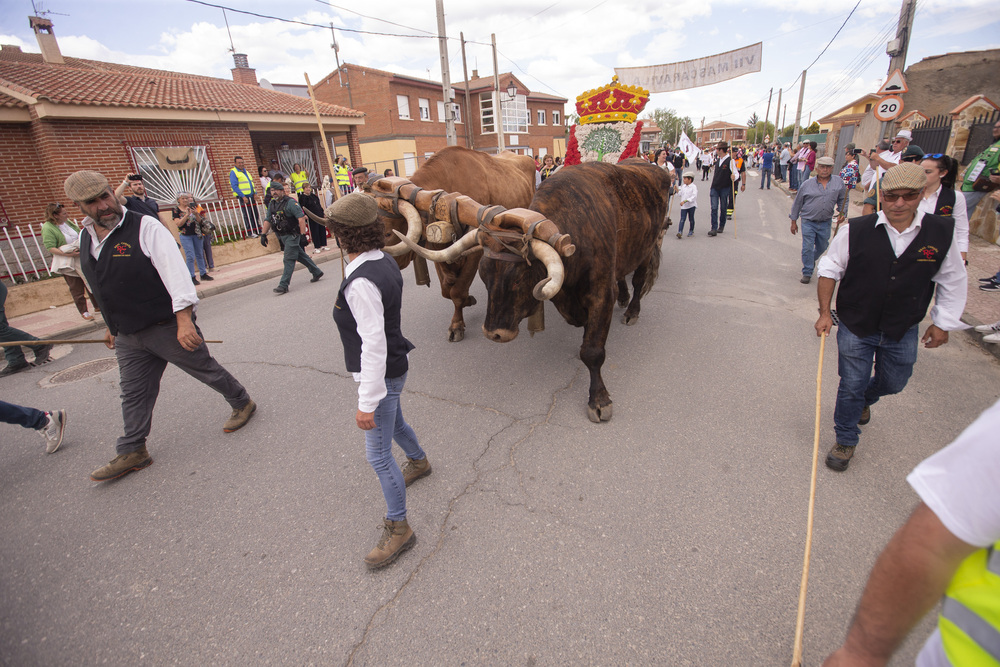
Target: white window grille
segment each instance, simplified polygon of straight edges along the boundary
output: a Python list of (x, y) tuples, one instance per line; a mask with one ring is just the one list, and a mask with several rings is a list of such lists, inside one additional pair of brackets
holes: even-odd
[(494, 133), (496, 130), (495, 121), (493, 92), (480, 94), (481, 128), (482, 133)]
[(559, 125), (560, 123), (560, 112), (556, 110), (552, 110), (552, 124), (555, 125)]
[(514, 99), (502, 102), (501, 106), (503, 123), (503, 132), (512, 133), (516, 132), (523, 133), (527, 133), (528, 117), (528, 111), (526, 103), (526, 96), (522, 95), (516, 95)]
[(218, 200), (219, 196), (214, 181), (205, 146), (172, 147), (131, 147), (132, 155), (143, 180), (148, 195), (162, 204), (171, 204), (176, 203), (178, 192), (191, 192), (197, 201)]
[(321, 183), (319, 172), (314, 157), (314, 152), (310, 149), (281, 149), (277, 150), (280, 169), (286, 177), (286, 184), (291, 185), (290, 173), (292, 173), (294, 164), (299, 164), (309, 177), (309, 181), (313, 188), (317, 190)]
[(537, 125), (542, 126), (546, 124), (545, 113), (545, 109), (537, 109)]
[(396, 95), (398, 115), (400, 119), (411, 119), (409, 108), (409, 98), (405, 95)]
[(418, 104), (419, 108), (420, 120), (427, 121), (431, 120), (430, 115), (430, 107), (429, 100), (425, 98), (418, 98)]

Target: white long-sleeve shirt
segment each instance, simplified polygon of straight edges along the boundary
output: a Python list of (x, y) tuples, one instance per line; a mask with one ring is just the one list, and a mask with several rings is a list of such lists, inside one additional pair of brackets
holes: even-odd
[[(944, 331), (967, 329), (968, 325), (961, 321), (967, 298), (967, 272), (954, 238), (938, 271), (931, 279), (937, 284), (935, 292), (935, 304), (930, 311), (934, 325)], [(849, 259), (849, 228), (837, 234), (832, 240), (826, 253), (820, 260), (817, 267), (818, 276), (840, 281), (846, 271)], [(902, 232), (898, 232), (888, 221), (883, 211), (879, 211), (876, 226), (885, 225), (896, 258), (900, 256), (910, 245), (920, 230), (924, 212), (918, 210), (910, 226)]]
[(680, 185), (678, 192), (678, 196), (680, 199), (680, 209), (686, 209), (695, 208), (697, 205), (697, 188), (694, 183), (684, 185)]
[[(952, 215), (955, 221), (955, 241), (960, 252), (968, 252), (969, 244), (969, 221), (967, 211), (967, 207), (964, 196), (960, 192), (956, 192), (955, 203)], [(933, 214), (936, 208), (939, 196), (943, 186), (939, 186), (932, 196), (921, 199), (918, 210), (927, 213)]]
[[(363, 412), (372, 413), (387, 393), (385, 379), (387, 356), (387, 346), (383, 305), (381, 292), (374, 282), (364, 277), (359, 277), (351, 282), (345, 290), (345, 297), (357, 324), (357, 331), (362, 341), (361, 356), (361, 371), (352, 374), (355, 381), (359, 383), (358, 394), (358, 409)], [(381, 250), (371, 250), (360, 254), (346, 265), (345, 279), (365, 262), (380, 260), (384, 254)]]
[[(184, 258), (172, 234), (158, 219), (143, 214), (140, 222), (139, 241), (141, 252), (150, 259), (162, 282), (172, 299), (172, 308), (175, 313), (188, 307), (196, 305), (199, 300)], [(91, 240), (90, 254), (95, 260), (99, 258), (107, 240), (111, 237), (111, 231), (99, 242), (94, 227), (94, 221), (87, 216), (81, 224), (89, 233)], [(122, 224), (126, 210), (123, 206), (123, 215), (112, 231)]]
[[(873, 168), (870, 162), (861, 177), (862, 186), (869, 191), (881, 178), (884, 174), (886, 170), (881, 167)], [(902, 156), (902, 151), (895, 153), (890, 150), (880, 152), (879, 157), (886, 161), (899, 164)]]

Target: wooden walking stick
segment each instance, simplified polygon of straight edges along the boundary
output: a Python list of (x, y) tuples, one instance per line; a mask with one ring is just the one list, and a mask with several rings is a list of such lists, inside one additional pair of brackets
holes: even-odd
[(812, 469), (807, 520), (807, 528), (804, 559), (798, 606), (793, 652), (792, 667), (802, 667), (802, 645), (804, 625), (805, 606), (810, 560), (816, 484), (819, 445), (821, 402), (820, 403), (824, 351), (826, 338), (828, 334), (824, 333), (821, 338), (817, 376), (814, 439), (812, 462)]
[[(0, 343), (0, 347), (25, 346), (35, 346), (65, 344), (90, 344), (105, 343), (105, 339), (48, 339), (46, 340), (30, 340), (6, 342)], [(223, 343), (223, 340), (204, 340), (203, 343)]]

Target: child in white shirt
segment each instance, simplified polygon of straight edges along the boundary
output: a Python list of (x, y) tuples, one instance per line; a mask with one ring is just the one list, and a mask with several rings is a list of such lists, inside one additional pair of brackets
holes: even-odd
[(696, 209), (697, 191), (697, 186), (694, 185), (694, 173), (689, 171), (683, 174), (683, 182), (678, 191), (678, 196), (680, 199), (681, 217), (678, 232), (675, 236), (679, 239), (682, 238), (684, 228), (685, 218), (690, 220), (688, 237), (692, 236), (694, 227), (694, 214)]

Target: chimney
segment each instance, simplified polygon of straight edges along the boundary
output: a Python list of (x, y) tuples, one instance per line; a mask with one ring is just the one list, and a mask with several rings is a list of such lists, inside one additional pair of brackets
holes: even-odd
[(474, 79), (479, 78), (479, 76), (478, 69), (473, 69), (472, 72), (472, 78)]
[(255, 69), (249, 67), (248, 62), (248, 58), (246, 54), (234, 53), (233, 57), (234, 59), (235, 67), (231, 70), (232, 74), (233, 80), (238, 83), (257, 86), (258, 82)]
[(29, 25), (33, 29), (43, 57), (43, 62), (51, 64), (64, 64), (64, 60), (62, 56), (55, 37), (51, 20), (42, 17), (34, 16), (29, 16)]

